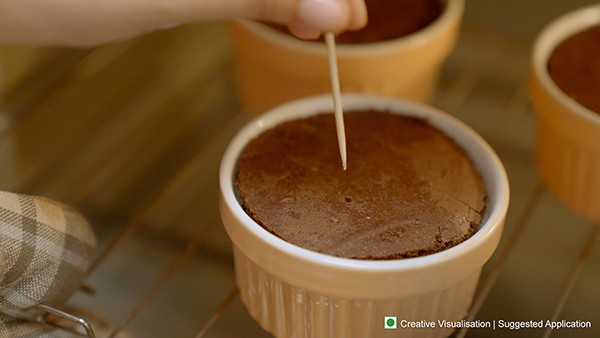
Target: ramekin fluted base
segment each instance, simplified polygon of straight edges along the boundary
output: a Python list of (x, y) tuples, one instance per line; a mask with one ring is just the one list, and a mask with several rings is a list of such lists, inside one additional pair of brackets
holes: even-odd
[[(250, 260), (234, 246), (234, 253), (236, 276), (241, 299), (252, 317), (267, 331), (279, 338), (342, 338), (415, 337), (434, 338), (447, 337), (453, 333), (453, 329), (439, 327), (438, 321), (444, 320), (454, 322), (459, 321), (465, 317), (470, 306), (481, 269), (460, 282), (445, 289), (434, 292), (401, 299), (389, 300), (367, 300), (343, 299), (321, 295), (289, 284), (282, 280), (265, 272)], [(384, 316), (397, 316), (397, 329), (384, 329)], [(435, 328), (406, 328), (404, 324), (435, 321)]]

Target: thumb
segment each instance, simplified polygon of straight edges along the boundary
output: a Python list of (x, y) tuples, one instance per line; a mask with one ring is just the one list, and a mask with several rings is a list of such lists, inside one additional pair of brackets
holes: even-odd
[[(301, 37), (310, 37), (310, 35), (318, 35), (322, 32), (334, 32), (338, 33), (350, 29), (359, 29), (367, 23), (367, 11), (363, 0), (263, 0), (259, 0), (265, 8), (262, 19), (268, 20), (271, 14), (274, 20), (288, 25), (292, 32)], [(289, 14), (278, 17), (276, 11), (269, 12), (269, 9), (276, 10), (278, 6), (282, 6)]]
[(346, 0), (261, 0), (257, 2), (257, 19), (280, 22), (291, 27), (301, 27), (321, 32), (338, 32), (346, 29), (350, 21), (351, 11), (349, 4)]

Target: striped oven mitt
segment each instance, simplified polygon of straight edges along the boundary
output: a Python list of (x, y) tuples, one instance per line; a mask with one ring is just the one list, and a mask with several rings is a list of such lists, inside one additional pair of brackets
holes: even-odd
[[(94, 254), (96, 240), (92, 229), (86, 220), (76, 211), (70, 207), (50, 199), (0, 191), (0, 307), (9, 310), (27, 310), (37, 305), (42, 304), (57, 307), (63, 304), (81, 285), (82, 280)], [(51, 328), (41, 323), (35, 323), (0, 314), (0, 337), (70, 337), (67, 331)]]

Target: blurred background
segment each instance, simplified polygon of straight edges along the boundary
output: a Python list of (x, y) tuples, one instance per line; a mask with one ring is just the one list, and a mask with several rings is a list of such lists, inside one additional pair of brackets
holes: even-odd
[[(96, 293), (77, 293), (68, 305), (86, 309), (109, 323), (107, 332), (126, 332), (135, 337), (269, 337), (247, 314), (236, 294), (230, 245), (220, 223), (217, 206), (217, 174), (220, 157), (230, 137), (252, 117), (240, 107), (233, 79), (233, 53), (225, 23), (212, 22), (176, 28), (92, 49), (42, 48), (0, 45), (0, 189), (49, 197), (75, 206), (91, 220), (100, 241), (99, 255), (86, 282)], [(535, 123), (528, 100), (527, 83), (530, 51), (534, 37), (550, 20), (572, 9), (594, 2), (582, 0), (553, 0), (467, 1), (463, 27), (457, 46), (446, 63), (438, 92), (432, 104), (458, 117), (480, 132), (500, 155), (508, 171), (511, 184), (511, 205), (502, 243), (484, 272), (470, 317), (485, 320), (524, 320), (557, 319), (592, 321), (592, 330), (554, 330), (552, 337), (600, 337), (600, 242), (596, 238), (596, 226), (565, 207), (539, 182), (533, 159)], [(469, 337), (534, 337), (546, 334), (543, 330), (493, 331), (474, 329), (464, 333)]]

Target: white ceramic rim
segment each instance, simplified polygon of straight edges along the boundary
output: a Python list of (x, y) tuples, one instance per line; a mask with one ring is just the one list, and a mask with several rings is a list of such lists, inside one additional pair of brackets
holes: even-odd
[[(250, 218), (241, 207), (235, 195), (233, 176), (238, 156), (248, 142), (262, 132), (284, 121), (314, 115), (319, 112), (333, 111), (332, 95), (325, 94), (296, 100), (275, 108), (251, 121), (232, 139), (223, 156), (220, 169), (220, 187), (223, 199), (227, 206), (251, 233), (275, 249), (316, 265), (349, 271), (392, 272), (418, 270), (423, 268), (442, 265), (474, 250), (488, 239), (501, 227), (507, 211), (509, 202), (509, 186), (507, 176), (501, 161), (485, 140), (469, 127), (455, 118), (432, 107), (422, 104), (398, 99), (358, 94), (346, 94), (342, 96), (344, 106), (350, 106), (354, 109), (371, 108), (424, 118), (432, 125), (443, 131), (467, 152), (484, 177), (485, 184), (488, 189), (488, 205), (480, 229), (469, 239), (453, 247), (440, 252), (420, 257), (379, 261), (342, 258), (312, 251), (292, 244), (271, 234)], [(283, 114), (292, 109), (296, 114)]]
[[(464, 10), (465, 4), (465, 0), (441, 0), (445, 2), (443, 11), (439, 18), (429, 25), (422, 29), (414, 33), (395, 39), (383, 41), (358, 44), (337, 44), (336, 49), (338, 56), (352, 56), (354, 55), (363, 56), (370, 53), (376, 54), (385, 52), (389, 50), (408, 49), (412, 49), (420, 47), (445, 30), (453, 23), (461, 20)], [(273, 42), (293, 50), (299, 50), (316, 54), (325, 54), (326, 52), (321, 43), (310, 41), (301, 40), (257, 22), (248, 20), (238, 20), (239, 23), (253, 33)]]
[(600, 112), (595, 112), (580, 104), (562, 91), (552, 79), (547, 70), (547, 64), (550, 57), (556, 46), (566, 38), (593, 26), (600, 25), (600, 4), (596, 4), (572, 11), (561, 16), (549, 23), (539, 34), (534, 44), (532, 57), (533, 69), (543, 88), (547, 91), (563, 105), (568, 109), (578, 115), (590, 122), (600, 125)]

